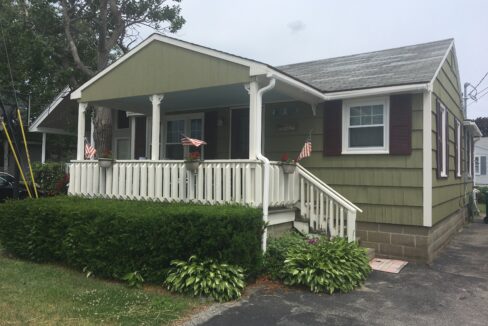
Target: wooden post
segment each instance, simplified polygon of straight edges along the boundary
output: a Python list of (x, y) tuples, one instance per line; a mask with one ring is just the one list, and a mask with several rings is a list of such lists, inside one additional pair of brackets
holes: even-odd
[(160, 117), (161, 113), (160, 108), (160, 103), (164, 97), (164, 95), (151, 95), (150, 99), (152, 103), (152, 143), (151, 160), (159, 160), (160, 156), (159, 154), (160, 144)]
[(85, 114), (87, 106), (87, 103), (79, 103), (78, 116), (78, 129), (77, 150), (77, 160), (83, 160), (84, 158), (84, 149), (85, 127)]
[(47, 137), (46, 133), (42, 133), (42, 139), (41, 156), (41, 163), (44, 164), (46, 160), (46, 145)]

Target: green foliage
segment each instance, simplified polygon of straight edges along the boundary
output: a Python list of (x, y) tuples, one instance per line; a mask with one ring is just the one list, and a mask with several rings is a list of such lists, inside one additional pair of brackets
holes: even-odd
[(311, 291), (316, 293), (323, 292), (327, 292), (332, 295), (335, 291), (346, 292), (351, 291), (365, 280), (371, 271), (369, 264), (369, 260), (364, 249), (359, 247), (355, 242), (349, 242), (343, 238), (336, 238), (330, 241), (324, 238), (309, 241), (307, 245), (300, 245), (291, 247), (287, 253), (287, 257), (284, 263), (284, 282), (288, 285), (301, 285), (309, 287)]
[(170, 266), (170, 262), (176, 259), (185, 260), (194, 255), (207, 258), (211, 258), (241, 266), (245, 269), (248, 277), (256, 277), (260, 270), (262, 261), (261, 246), (261, 237), (263, 225), (259, 209), (237, 206), (211, 206), (184, 204), (167, 204), (139, 201), (128, 201), (93, 199), (59, 196), (55, 197), (4, 203), (0, 207), (0, 242), (5, 249), (18, 257), (38, 262), (57, 261), (79, 269), (84, 269), (98, 276), (119, 279), (125, 275), (134, 271), (139, 271), (142, 277), (149, 282), (160, 282), (165, 279), (165, 272)]
[(244, 272), (242, 268), (237, 266), (227, 264), (219, 263), (211, 259), (198, 260), (196, 256), (192, 256), (188, 261), (184, 261), (176, 260), (171, 263), (174, 267), (164, 283), (167, 289), (173, 292), (190, 294), (194, 296), (205, 296), (210, 297), (219, 302), (223, 302), (237, 299), (241, 296), (241, 292), (244, 288)]
[(41, 190), (45, 192), (50, 195), (65, 194), (66, 190), (67, 179), (65, 171), (65, 163), (47, 163), (43, 164), (39, 163), (33, 163), (33, 170), (35, 177), (36, 183), (40, 185)]
[(134, 288), (141, 288), (143, 283), (144, 283), (144, 279), (140, 274), (138, 271), (133, 272), (129, 273), (122, 277), (122, 281), (123, 280), (127, 282), (129, 287)]
[(296, 232), (290, 232), (285, 234), (278, 238), (271, 239), (268, 244), (268, 246), (264, 258), (264, 271), (271, 279), (276, 280), (282, 280), (284, 276), (284, 269), (283, 271), (284, 262), (287, 256), (287, 252), (292, 248), (300, 246), (303, 246), (307, 244), (303, 236)]

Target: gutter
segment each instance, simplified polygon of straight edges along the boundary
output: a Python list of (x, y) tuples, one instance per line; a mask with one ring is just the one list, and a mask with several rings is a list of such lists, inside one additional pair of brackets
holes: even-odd
[[(266, 252), (267, 244), (267, 227), (269, 211), (269, 183), (270, 167), (270, 163), (269, 159), (262, 154), (262, 150), (261, 146), (262, 140), (261, 138), (255, 138), (257, 152), (256, 155), (257, 159), (263, 162), (264, 167), (263, 180), (263, 199), (262, 203), (263, 209), (263, 221), (265, 224), (262, 241), (262, 248), (263, 252)], [(264, 93), (269, 91), (275, 87), (276, 82), (276, 78), (271, 78), (269, 84), (258, 90), (256, 98), (256, 123), (258, 130), (257, 134), (261, 136), (262, 128), (262, 97)]]

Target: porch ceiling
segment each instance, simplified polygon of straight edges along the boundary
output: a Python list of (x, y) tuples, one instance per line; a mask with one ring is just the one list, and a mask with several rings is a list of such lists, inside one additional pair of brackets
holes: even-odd
[[(243, 84), (228, 85), (177, 92), (165, 94), (160, 106), (164, 112), (170, 112), (211, 108), (249, 106), (249, 96)], [(92, 102), (93, 104), (106, 107), (150, 115), (152, 106), (148, 96), (134, 96), (124, 98)], [(276, 90), (269, 92), (264, 95), (264, 102), (270, 102), (291, 101), (298, 100), (280, 88)]]

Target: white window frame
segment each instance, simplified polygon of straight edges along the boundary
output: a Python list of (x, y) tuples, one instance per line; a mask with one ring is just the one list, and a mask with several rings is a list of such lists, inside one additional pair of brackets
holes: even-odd
[[(348, 100), (343, 101), (342, 116), (342, 154), (389, 154), (389, 124), (390, 126), (389, 117), (389, 97), (376, 97), (374, 98), (364, 98)], [(383, 125), (384, 130), (383, 135), (383, 146), (379, 147), (349, 147), (350, 111), (351, 107), (360, 106), (364, 106), (366, 105), (383, 105)], [(381, 125), (371, 125), (372, 127)]]
[[(479, 155), (477, 155), (473, 158), (475, 159), (474, 164), (474, 171), (476, 176), (480, 176), (481, 174), (481, 156)], [(476, 162), (478, 162), (478, 165), (476, 165)]]
[(472, 146), (471, 142), (472, 142), (471, 136), (468, 130), (466, 129), (465, 128), (466, 149), (465, 151), (466, 155), (467, 171), (466, 171), (468, 178), (472, 178), (473, 174), (474, 165), (472, 151)]
[(457, 139), (456, 140), (457, 147), (456, 158), (457, 162), (456, 167), (456, 177), (460, 178), (462, 175), (461, 170), (462, 172), (461, 162), (462, 164), (461, 156), (462, 152), (461, 150), (462, 146), (461, 141), (461, 135), (462, 131), (461, 122), (457, 119), (455, 119), (455, 123)]
[[(441, 103), (440, 102), (441, 124), (441, 171), (440, 176), (444, 178), (448, 177), (447, 170), (447, 155), (446, 150), (447, 136), (447, 118), (446, 120), (447, 112), (447, 108)], [(436, 131), (439, 132), (439, 130)]]
[[(167, 122), (170, 121), (181, 120), (185, 120), (185, 133), (189, 138), (190, 128), (190, 121), (194, 119), (202, 119), (202, 139), (203, 139), (205, 132), (205, 124), (204, 113), (191, 113), (193, 114), (188, 114), (168, 115), (161, 119), (162, 126), (161, 127), (161, 135), (162, 141), (160, 141), (162, 145), (162, 149), (160, 151), (166, 160), (167, 130)], [(184, 146), (183, 157), (187, 157), (189, 153), (189, 146)], [(201, 158), (204, 159), (205, 146), (201, 146)]]

